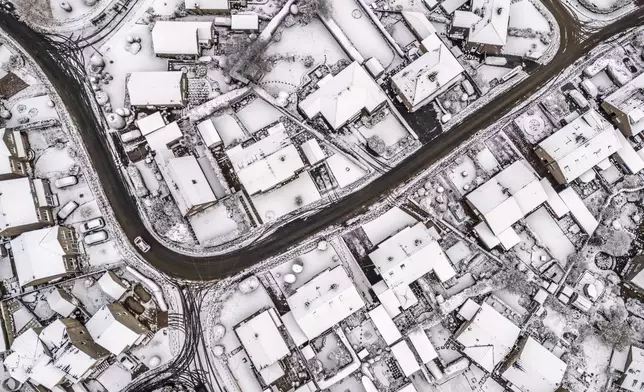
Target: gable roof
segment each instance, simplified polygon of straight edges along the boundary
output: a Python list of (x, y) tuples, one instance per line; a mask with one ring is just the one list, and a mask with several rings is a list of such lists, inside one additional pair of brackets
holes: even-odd
[(253, 363), (258, 370), (268, 367), (290, 353), (290, 351), (287, 346), (273, 319), (269, 310), (266, 310), (237, 326), (235, 331)]
[(518, 358), (512, 363), (508, 367), (501, 375), (521, 391), (526, 392), (551, 392), (557, 389), (563, 378), (567, 364), (545, 348), (531, 337), (527, 337), (520, 345)]
[(58, 239), (59, 225), (23, 233), (11, 241), (11, 245), (14, 257), (17, 275), (21, 287), (34, 281), (67, 273), (67, 269), (64, 262), (63, 257), (65, 253)]
[(482, 18), (472, 26), (469, 31), (468, 42), (498, 46), (504, 46), (507, 40), (511, 0), (472, 0), (472, 12)]
[(8, 228), (26, 225), (38, 222), (38, 216), (36, 210), (36, 205), (32, 196), (31, 180), (27, 177), (0, 181), (0, 230), (4, 230)]

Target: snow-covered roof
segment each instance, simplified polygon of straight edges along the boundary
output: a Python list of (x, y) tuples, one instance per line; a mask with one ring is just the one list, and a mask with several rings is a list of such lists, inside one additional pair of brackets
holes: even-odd
[(636, 174), (640, 172), (644, 167), (644, 160), (635, 150), (631, 144), (624, 136), (621, 132), (616, 132), (616, 135), (621, 147), (616, 153), (616, 159), (632, 174)]
[(101, 277), (98, 281), (98, 283), (103, 292), (107, 294), (111, 298), (115, 301), (120, 300), (127, 290), (127, 287), (123, 283), (120, 277), (119, 277), (111, 271), (106, 271)]
[(56, 288), (47, 295), (46, 300), (52, 310), (64, 317), (68, 317), (76, 310), (78, 302), (74, 297), (62, 288)]
[(166, 124), (165, 120), (159, 111), (154, 113), (136, 121), (136, 125), (141, 132), (144, 137), (151, 133), (165, 126)]
[(458, 314), (466, 320), (471, 320), (476, 314), (479, 310), (480, 309), (480, 305), (473, 301), (472, 299), (468, 298), (465, 303), (461, 306), (458, 312)]
[(222, 140), (214, 124), (210, 118), (201, 122), (197, 125), (197, 129), (205, 144), (209, 148), (221, 144)]
[(132, 377), (130, 371), (124, 368), (119, 361), (116, 361), (111, 365), (95, 379), (109, 392), (120, 392), (124, 390), (132, 380)]
[(418, 392), (413, 383), (409, 383), (397, 391), (398, 392)]
[(549, 208), (550, 208), (557, 218), (561, 218), (570, 211), (559, 195), (554, 189), (548, 178), (543, 178), (540, 182), (548, 198), (546, 202)]
[(167, 163), (167, 170), (173, 182), (176, 187), (170, 187), (171, 192), (181, 212), (185, 216), (194, 207), (210, 203), (214, 203), (217, 200), (196, 158), (192, 155), (188, 155), (182, 157), (169, 159)]
[(432, 270), (442, 283), (457, 275), (439, 245), (430, 235), (424, 224), (419, 222), (413, 226), (405, 228), (380, 244), (369, 256), (379, 273), (390, 288), (396, 290), (399, 286), (403, 287), (407, 286)]
[[(644, 382), (643, 378), (644, 372), (644, 349), (635, 346), (631, 346), (629, 350), (629, 359), (628, 366), (624, 373), (624, 378), (621, 382), (621, 387), (632, 392), (637, 392), (641, 391), (641, 383)], [(638, 387), (636, 380), (640, 383)]]
[(288, 333), (297, 347), (303, 344), (308, 341), (308, 340), (302, 329), (297, 322), (294, 317), (292, 312), (288, 312), (281, 316), (282, 321)]
[(302, 286), (291, 296), (286, 300), (292, 311), (294, 317), (308, 338), (312, 339), (318, 336), (356, 311), (365, 306), (364, 302), (353, 283), (342, 266), (338, 266), (332, 269), (327, 269)]
[(34, 383), (43, 385), (46, 388), (52, 389), (63, 380), (65, 373), (53, 365), (52, 360), (39, 336), (33, 329), (29, 329), (17, 337), (13, 342), (11, 346), (12, 353), (5, 359), (4, 363), (8, 371), (12, 377), (21, 382), (25, 382), (31, 379)]
[(387, 345), (390, 345), (403, 337), (400, 332), (394, 323), (391, 317), (386, 310), (383, 305), (379, 305), (379, 306), (368, 312), (369, 316), (376, 327), (378, 331)]
[(422, 12), (412, 11), (403, 11), (401, 14), (406, 23), (407, 23), (418, 39), (422, 41), (432, 34), (436, 33), (436, 29)]
[(510, 12), (510, 8), (511, 0), (472, 0), (472, 12), (480, 16), (480, 20), (470, 28), (468, 42), (479, 44), (499, 46), (504, 46), (507, 40)]
[(396, 316), (401, 313), (400, 306), (401, 308), (401, 304), (393, 290), (389, 288), (383, 279), (372, 286), (372, 288), (377, 297), (379, 301), (387, 312), (391, 318)]
[(324, 159), (326, 156), (322, 150), (317, 140), (318, 139), (309, 139), (301, 145), (302, 150), (308, 162), (313, 165)]
[(482, 19), (480, 16), (470, 11), (455, 10), (451, 24), (452, 27), (463, 28), (469, 29)]
[(168, 148), (168, 145), (183, 137), (183, 135), (176, 121), (175, 121), (160, 128), (150, 133), (145, 136), (147, 142), (151, 150), (154, 151), (165, 160), (175, 156)]
[(212, 40), (212, 29), (213, 23), (206, 21), (156, 21), (152, 30), (152, 37), (154, 52), (159, 55), (200, 55), (200, 50), (199, 42)]
[(334, 129), (339, 129), (364, 110), (371, 112), (387, 101), (386, 97), (381, 89), (364, 69), (357, 62), (353, 62), (341, 71), (317, 90), (308, 96), (298, 104), (299, 109), (310, 119), (318, 115), (322, 115), (329, 125)]
[(583, 201), (575, 191), (573, 188), (569, 187), (559, 193), (560, 197), (569, 209), (575, 220), (588, 235), (592, 235), (599, 224), (595, 218), (583, 202)]
[(392, 84), (412, 107), (416, 106), (431, 98), (443, 88), (462, 74), (463, 68), (451, 52), (443, 43), (436, 34), (430, 34), (422, 43), (425, 53), (392, 77)]
[(95, 341), (95, 342), (115, 355), (119, 355), (135, 343), (147, 329), (135, 319), (121, 304), (116, 303), (104, 306), (95, 313), (85, 325), (89, 333)]
[(217, 11), (224, 11), (229, 9), (229, 0), (185, 0), (185, 6), (186, 10), (194, 10)]
[(27, 177), (0, 181), (0, 230), (36, 223), (38, 222), (38, 216), (36, 210), (36, 205), (32, 197), (31, 180)]
[(483, 303), (473, 319), (464, 323), (456, 334), (456, 340), (465, 347), (463, 352), (475, 362), (490, 373), (496, 365), (502, 361), (510, 351), (517, 339), (520, 333), (520, 329), (509, 320), (499, 313), (487, 303)]
[(626, 116), (628, 123), (624, 124), (629, 130), (631, 135), (638, 134), (644, 130), (644, 74), (641, 74), (604, 99), (603, 107), (607, 106), (613, 111), (619, 112)]
[(531, 211), (546, 201), (547, 196), (539, 180), (532, 170), (527, 161), (520, 160), (513, 163), (466, 196), (467, 201), (483, 218), (493, 233), (498, 236)]
[(440, 5), (448, 15), (454, 13), (456, 9), (460, 8), (462, 6), (466, 3), (467, 3), (467, 0), (443, 0)]
[[(0, 137), (2, 138), (0, 141), (0, 173), (7, 174), (13, 172), (11, 161), (12, 157), (24, 158), (28, 155), (23, 141), (21, 131), (13, 131), (5, 130), (5, 128), (0, 128)], [(5, 140), (5, 137), (10, 137), (14, 140), (15, 148), (14, 152), (10, 149)]]
[(513, 384), (516, 389), (523, 392), (550, 392), (555, 391), (560, 384), (566, 369), (567, 364), (545, 348), (534, 339), (529, 337), (523, 340), (519, 346), (519, 355), (502, 374), (505, 379)]
[(273, 364), (290, 353), (290, 351), (278, 329), (278, 326), (268, 310), (266, 310), (239, 324), (236, 328), (235, 331), (244, 348), (248, 354), (256, 369), (261, 370)]
[(158, 72), (132, 72), (127, 82), (127, 89), (129, 96), (131, 106), (183, 106), (186, 94), (187, 86), (187, 79), (184, 73), (180, 71), (162, 71)]
[(352, 162), (349, 158), (340, 153), (335, 153), (328, 158), (326, 162), (331, 172), (338, 183), (340, 188), (344, 188), (354, 183), (365, 176), (366, 171)]
[(398, 363), (404, 375), (408, 377), (417, 371), (420, 370), (420, 366), (416, 360), (414, 355), (406, 341), (402, 340), (391, 347), (391, 351), (394, 357)]
[(26, 232), (11, 240), (11, 246), (14, 258), (17, 275), (20, 285), (23, 286), (42, 279), (51, 278), (66, 274), (68, 271), (63, 257), (66, 253), (58, 239), (59, 231), (59, 226), (55, 226), (27, 232)]
[(593, 109), (574, 120), (541, 142), (540, 141), (536, 153), (549, 162), (550, 170), (560, 173), (566, 182), (571, 182), (619, 150), (621, 147), (614, 128), (609, 122)]
[(415, 350), (418, 354), (424, 364), (428, 363), (438, 357), (438, 354), (422, 327), (418, 327), (410, 332), (408, 336), (411, 343)]
[(259, 30), (259, 18), (258, 14), (252, 13), (247, 13), (245, 14), (237, 14), (231, 15), (231, 30)]

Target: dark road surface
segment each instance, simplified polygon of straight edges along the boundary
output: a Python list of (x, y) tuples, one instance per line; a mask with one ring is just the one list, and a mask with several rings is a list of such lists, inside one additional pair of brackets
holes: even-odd
[(636, 12), (605, 28), (585, 38), (581, 34), (579, 24), (557, 0), (545, 0), (545, 4), (558, 21), (561, 37), (559, 52), (550, 63), (537, 69), (530, 77), (501, 95), (448, 132), (442, 134), (387, 173), (356, 193), (350, 195), (306, 220), (297, 220), (278, 230), (270, 236), (244, 249), (219, 256), (201, 258), (182, 255), (169, 250), (155, 240), (147, 231), (138, 214), (135, 201), (131, 199), (119, 172), (112, 160), (101, 123), (94, 115), (88, 97), (84, 96), (85, 89), (65, 64), (68, 60), (47, 40), (8, 14), (0, 12), (0, 26), (30, 54), (48, 77), (60, 96), (80, 132), (110, 204), (119, 222), (130, 241), (140, 234), (153, 248), (141, 256), (154, 267), (172, 277), (203, 281), (228, 277), (269, 257), (280, 253), (333, 224), (340, 224), (365, 211), (369, 205), (446, 155), (478, 131), (486, 128), (536, 92), (546, 83), (597, 45), (616, 34), (638, 25), (644, 20), (644, 10), (640, 8)]

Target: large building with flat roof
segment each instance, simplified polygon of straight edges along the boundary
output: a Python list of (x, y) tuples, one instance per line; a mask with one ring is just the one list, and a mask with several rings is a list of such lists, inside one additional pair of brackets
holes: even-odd
[(210, 46), (213, 41), (213, 22), (203, 21), (156, 21), (151, 33), (154, 52), (157, 56), (163, 57), (186, 56), (198, 57), (200, 55), (202, 46)]
[(188, 82), (186, 74), (180, 71), (164, 71), (162, 72), (134, 72), (130, 74), (127, 80), (127, 92), (129, 99), (130, 105), (134, 107), (146, 107), (150, 106), (174, 108), (184, 106), (187, 100), (188, 88)]

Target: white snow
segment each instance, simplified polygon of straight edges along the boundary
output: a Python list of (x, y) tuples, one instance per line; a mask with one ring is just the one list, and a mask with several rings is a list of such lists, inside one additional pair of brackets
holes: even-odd
[(220, 203), (188, 218), (191, 226), (200, 244), (204, 244), (217, 238), (233, 232), (238, 228), (237, 223), (229, 217), (227, 209), (225, 205)]
[(565, 265), (568, 256), (575, 252), (575, 248), (569, 239), (565, 235), (561, 228), (557, 224), (545, 207), (541, 207), (533, 213), (525, 218), (528, 225), (535, 233), (544, 245), (550, 252), (554, 258), (562, 262), (562, 265)]
[(10, 109), (12, 116), (5, 124), (8, 127), (16, 126), (20, 124), (19, 120), (22, 118), (28, 118), (30, 123), (33, 123), (39, 121), (59, 118), (56, 108), (49, 107), (50, 97), (46, 95), (39, 96), (23, 99), (15, 103)]
[(510, 12), (509, 27), (512, 28), (523, 29), (530, 28), (535, 31), (544, 32), (549, 32), (550, 28), (548, 22), (542, 14), (537, 9), (530, 0), (523, 0), (512, 3), (510, 7)]
[(335, 250), (331, 245), (324, 250), (315, 249), (279, 265), (270, 270), (270, 272), (284, 293), (284, 283), (283, 276), (289, 273), (293, 273), (292, 267), (295, 261), (301, 262), (303, 266), (303, 271), (296, 275), (296, 282), (289, 285), (291, 290), (296, 290), (321, 272), (329, 268), (333, 268), (339, 264), (339, 259)]
[(393, 207), (393, 208), (382, 214), (370, 221), (362, 225), (362, 227), (372, 244), (376, 245), (383, 241), (404, 228), (415, 224), (417, 220), (397, 207)]
[(328, 158), (326, 162), (331, 172), (339, 184), (340, 188), (344, 188), (354, 183), (366, 175), (365, 170), (355, 164), (345, 156), (339, 153), (337, 153)]
[(163, 328), (156, 332), (153, 338), (145, 345), (139, 346), (132, 350), (132, 354), (140, 360), (147, 366), (151, 368), (156, 368), (150, 364), (150, 360), (156, 356), (160, 361), (156, 367), (161, 366), (172, 359), (172, 355), (170, 347), (169, 330), (168, 328)]
[(211, 119), (224, 144), (227, 147), (233, 144), (247, 139), (247, 136), (242, 129), (233, 116), (229, 114), (224, 114)]
[(249, 132), (252, 134), (261, 129), (278, 120), (283, 114), (269, 103), (261, 98), (257, 98), (238, 112), (236, 114), (238, 118)]
[[(261, 219), (265, 222), (271, 221), (298, 209), (313, 203), (321, 199), (321, 197), (311, 177), (308, 173), (302, 173), (292, 181), (266, 193), (258, 194), (251, 197), (253, 204), (257, 210)], [(296, 202), (296, 197), (302, 198), (300, 207)]]
[(389, 113), (384, 120), (376, 124), (371, 129), (363, 126), (358, 129), (361, 134), (367, 139), (375, 135), (379, 136), (384, 142), (387, 147), (394, 145), (400, 140), (409, 135), (405, 127), (400, 122), (394, 114)]

